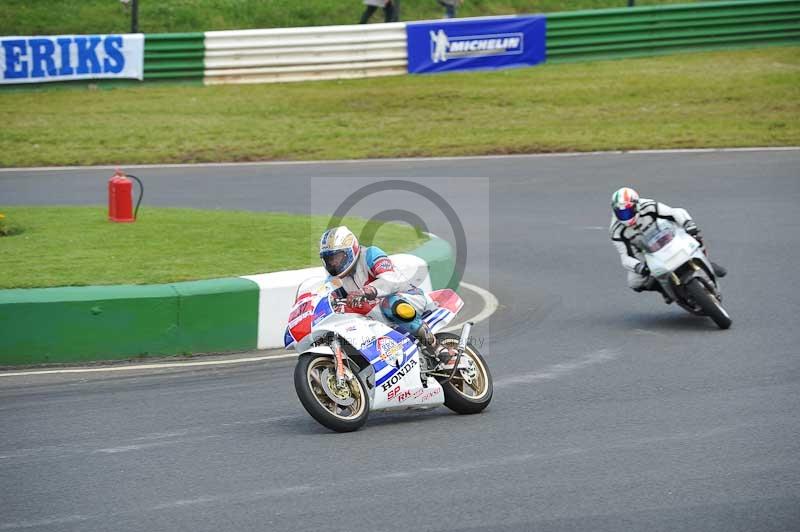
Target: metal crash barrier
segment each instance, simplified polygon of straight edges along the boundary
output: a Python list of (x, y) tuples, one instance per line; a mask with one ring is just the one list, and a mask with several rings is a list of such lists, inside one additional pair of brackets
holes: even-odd
[(800, 0), (740, 0), (593, 10), (534, 15), (378, 24), (144, 35), (143, 71), (130, 68), (123, 73), (122, 65), (134, 65), (141, 60), (141, 41), (125, 36), (0, 37), (0, 85), (119, 77), (147, 81), (191, 81), (209, 84), (285, 82), (330, 79), (359, 78), (416, 73), (524, 67), (546, 62), (571, 62), (666, 54), (684, 51), (725, 49), (775, 45), (800, 44)]

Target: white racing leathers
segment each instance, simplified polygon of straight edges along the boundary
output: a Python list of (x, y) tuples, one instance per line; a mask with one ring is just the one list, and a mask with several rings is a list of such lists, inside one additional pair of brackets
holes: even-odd
[(628, 272), (627, 282), (629, 287), (635, 290), (641, 289), (648, 278), (635, 272), (637, 265), (644, 262), (644, 256), (642, 252), (642, 230), (660, 218), (674, 222), (681, 227), (692, 218), (686, 210), (681, 208), (674, 208), (651, 199), (640, 198), (638, 205), (638, 218), (636, 224), (628, 226), (616, 219), (613, 214), (609, 231), (612, 242), (620, 255), (622, 265)]
[[(367, 284), (377, 289), (377, 297), (385, 297), (395, 294), (413, 306), (420, 317), (431, 303), (422, 290), (417, 288), (400, 272), (396, 270), (390, 258), (379, 247), (372, 246), (363, 248), (351, 273), (341, 279), (343, 289), (347, 293), (363, 289)], [(387, 323), (390, 323), (378, 304), (366, 315)]]

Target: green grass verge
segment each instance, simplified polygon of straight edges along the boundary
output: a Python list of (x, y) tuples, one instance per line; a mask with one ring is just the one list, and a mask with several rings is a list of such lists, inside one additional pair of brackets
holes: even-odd
[[(4, 226), (14, 228), (13, 236), (0, 236), (0, 289), (115, 284), (150, 284), (254, 274), (320, 265), (318, 257), (318, 240), (328, 222), (329, 217), (312, 217), (275, 213), (260, 213), (141, 207), (138, 221), (129, 224), (108, 222), (106, 208), (97, 207), (0, 207)], [(390, 253), (411, 250), (426, 240), (418, 238), (414, 229), (399, 224), (384, 224), (377, 232), (374, 244)], [(365, 226), (365, 219), (348, 218), (344, 222), (358, 235)]]
[[(257, 28), (314, 26), (357, 23), (364, 8), (360, 0), (341, 1), (337, 0), (185, 0), (155, 1), (141, 0), (139, 11), (139, 30), (146, 33), (181, 32)], [(117, 33), (130, 31), (130, 11), (117, 0), (3, 0), (0, 4), (0, 35), (43, 35), (81, 33)], [(627, 0), (467, 0), (458, 12), (459, 17), (547, 12), (627, 6)], [(441, 18), (444, 11), (434, 0), (399, 0), (402, 21)], [(691, 3), (695, 0), (637, 0), (636, 5), (651, 5), (675, 3)], [(382, 21), (382, 14), (378, 13), (372, 17), (372, 22)]]
[(698, 53), (653, 58), (556, 65), (502, 71), (290, 84), (199, 87), (153, 87), (8, 93), (0, 97), (0, 166), (160, 163), (460, 155), (659, 148), (800, 145), (800, 46), (748, 50)]

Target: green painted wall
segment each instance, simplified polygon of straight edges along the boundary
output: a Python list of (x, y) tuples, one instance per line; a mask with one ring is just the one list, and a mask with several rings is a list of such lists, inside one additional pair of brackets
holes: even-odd
[(80, 287), (0, 291), (0, 365), (13, 365), (108, 360), (139, 356), (255, 349), (257, 340), (258, 286), (250, 281), (238, 278), (231, 278), (165, 285)]
[(251, 350), (257, 347), (259, 288), (255, 282), (240, 278), (227, 278), (205, 281), (177, 283), (172, 285), (178, 294), (180, 323), (177, 346), (184, 352), (206, 352)]
[[(219, 279), (158, 285), (123, 285), (32, 289), (0, 290), (0, 366), (78, 362), (124, 359), (140, 356), (239, 351), (257, 349), (259, 301), (259, 286), (252, 281), (240, 278)], [(448, 241), (435, 238), (411, 252), (428, 262), (433, 288), (457, 288), (459, 280), (454, 278), (455, 257)]]
[(433, 238), (418, 248), (408, 252), (421, 258), (427, 262), (432, 285), (434, 289), (439, 289), (446, 288), (457, 289), (460, 281), (455, 275), (455, 257), (451, 245), (445, 240), (438, 238)]

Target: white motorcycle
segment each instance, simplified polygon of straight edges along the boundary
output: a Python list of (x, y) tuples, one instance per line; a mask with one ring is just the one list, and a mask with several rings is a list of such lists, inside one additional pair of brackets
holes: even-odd
[(463, 325), (460, 336), (439, 331), (449, 323), (463, 306), (463, 302), (456, 293), (448, 289), (430, 292), (428, 296), (438, 306), (422, 316), (441, 345), (448, 347), (441, 361), (411, 335), (380, 321), (363, 316), (363, 311), (348, 308), (344, 299), (336, 297), (338, 287), (335, 280), (318, 284), (308, 291), (301, 288), (291, 311), (285, 335), (285, 347), (293, 346), (300, 354), (294, 373), (294, 384), (299, 400), (310, 415), (322, 425), (337, 432), (355, 431), (364, 425), (370, 411), (387, 411), (411, 409), (429, 409), (443, 405), (460, 414), (472, 414), (480, 412), (488, 406), (493, 394), (492, 379), (483, 357), (470, 341), (471, 322)]
[(642, 232), (642, 245), (646, 263), (653, 277), (657, 280), (664, 292), (679, 305), (692, 314), (710, 317), (720, 329), (728, 329), (733, 322), (721, 303), (722, 298), (713, 267), (699, 242), (681, 228), (666, 220), (659, 219)]

